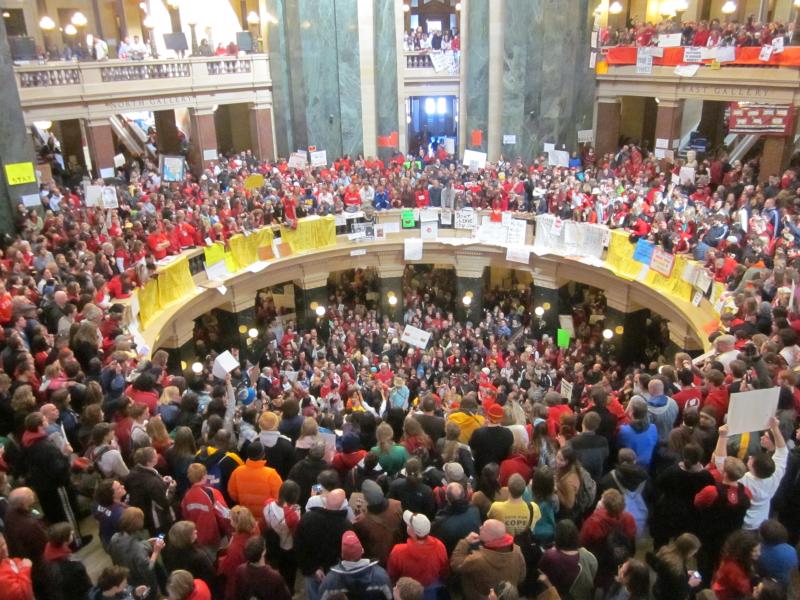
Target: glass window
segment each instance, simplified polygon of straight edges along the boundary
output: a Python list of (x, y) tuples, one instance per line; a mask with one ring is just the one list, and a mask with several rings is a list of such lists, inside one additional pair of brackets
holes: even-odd
[(425, 112), (430, 115), (431, 115), (436, 113), (436, 102), (434, 98), (429, 97), (425, 99)]
[(437, 113), (441, 115), (446, 114), (447, 112), (447, 103), (446, 98), (440, 96), (437, 100)]

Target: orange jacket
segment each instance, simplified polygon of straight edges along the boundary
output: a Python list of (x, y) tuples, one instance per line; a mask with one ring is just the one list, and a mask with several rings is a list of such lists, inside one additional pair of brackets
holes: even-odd
[(248, 508), (256, 519), (260, 519), (264, 501), (269, 498), (277, 498), (280, 487), (283, 482), (280, 476), (275, 469), (266, 466), (266, 460), (255, 460), (247, 459), (244, 465), (238, 467), (233, 471), (228, 484), (228, 492), (231, 498), (239, 504)]

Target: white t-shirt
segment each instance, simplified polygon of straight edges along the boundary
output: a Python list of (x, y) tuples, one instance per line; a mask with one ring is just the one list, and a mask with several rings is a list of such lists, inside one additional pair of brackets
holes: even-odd
[(775, 473), (766, 479), (759, 479), (749, 472), (745, 474), (741, 481), (751, 494), (751, 505), (745, 516), (743, 528), (749, 530), (758, 529), (763, 522), (769, 519), (770, 503), (778, 488), (785, 472), (788, 456), (788, 447), (776, 448), (773, 457), (775, 465)]

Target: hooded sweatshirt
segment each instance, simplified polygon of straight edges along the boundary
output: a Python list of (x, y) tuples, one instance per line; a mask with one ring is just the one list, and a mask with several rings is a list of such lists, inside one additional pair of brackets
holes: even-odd
[(487, 597), (491, 587), (502, 581), (509, 581), (515, 585), (519, 585), (524, 580), (526, 573), (526, 564), (520, 548), (512, 543), (503, 547), (491, 549), (484, 546), (474, 549), (467, 541), (462, 539), (455, 547), (451, 559), (453, 570), (460, 575), (465, 600), (482, 600)]
[(351, 561), (343, 560), (332, 568), (322, 581), (319, 591), (321, 600), (326, 599), (337, 594), (342, 594), (367, 600), (390, 600), (392, 596), (391, 580), (385, 570), (378, 565), (377, 561), (371, 561), (365, 557), (357, 561)]
[(647, 401), (650, 418), (651, 423), (655, 424), (658, 434), (659, 441), (663, 443), (667, 443), (669, 435), (675, 424), (680, 412), (677, 402), (668, 396), (662, 394), (657, 396), (651, 396)]
[(289, 472), (296, 461), (296, 456), (294, 446), (290, 438), (281, 434), (279, 431), (260, 431), (258, 438), (264, 448), (267, 464), (276, 470), (283, 480), (287, 479)]
[(446, 548), (442, 542), (433, 536), (428, 535), (424, 538), (417, 540), (409, 538), (405, 544), (396, 544), (389, 555), (388, 566), (388, 571), (393, 581), (404, 576), (413, 578), (426, 587), (438, 581), (443, 581), (448, 574), (449, 566)]

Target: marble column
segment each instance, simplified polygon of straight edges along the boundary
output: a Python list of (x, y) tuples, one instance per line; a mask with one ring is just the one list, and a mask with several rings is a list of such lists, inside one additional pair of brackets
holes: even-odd
[(75, 157), (77, 164), (86, 169), (86, 157), (84, 153), (84, 143), (82, 127), (80, 119), (66, 119), (58, 122), (59, 139), (61, 140), (63, 155), (67, 163), (71, 162), (73, 157)]
[(681, 136), (681, 126), (683, 114), (684, 100), (673, 101), (661, 100), (657, 107), (655, 129), (655, 136), (656, 140), (661, 139), (668, 140), (668, 149), (677, 149), (676, 140), (680, 140)]
[[(468, 35), (462, 40), (462, 53), (465, 57), (465, 83), (468, 89), (466, 105), (461, 107), (462, 121), (464, 126), (459, 128), (459, 135), (466, 140), (466, 148), (485, 152), (487, 148), (488, 111), (489, 107), (489, 59), (490, 37), (489, 27), (491, 10), (489, 0), (470, 0), (466, 14), (462, 15), (462, 19), (466, 18)], [(472, 143), (480, 140), (479, 144)]]
[(179, 154), (181, 150), (181, 146), (175, 121), (174, 109), (166, 109), (168, 110), (155, 111), (154, 116), (155, 126), (157, 134), (158, 152), (162, 154)]
[(787, 165), (792, 151), (792, 138), (787, 137), (769, 136), (765, 138), (760, 163), (759, 182), (767, 182), (770, 176), (780, 176)]
[(502, 93), (494, 92), (501, 90), (504, 77), (504, 19), (506, 11), (506, 0), (494, 0), (490, 13), (489, 32), (489, 93), (487, 109), (487, 146), (488, 160), (493, 162), (497, 161), (501, 152), (501, 145), (503, 134), (502, 124), (504, 97)]
[(86, 126), (87, 140), (95, 177), (99, 177), (101, 169), (114, 168), (114, 157), (116, 153), (115, 149), (112, 129), (110, 124), (107, 119), (96, 121), (89, 121)]
[[(455, 317), (458, 321), (463, 323), (469, 321), (475, 324), (481, 321), (483, 317), (483, 294), (485, 282), (482, 276), (466, 276), (457, 274), (456, 283)], [(470, 302), (468, 305), (463, 302), (466, 297), (470, 297)]]
[(293, 117), (294, 109), (292, 98), (292, 73), (301, 81), (296, 84), (300, 85), (302, 78), (298, 76), (297, 72), (289, 68), (291, 63), (289, 52), (287, 13), (283, 0), (266, 0), (266, 10), (277, 19), (277, 24), (269, 27), (265, 50), (270, 56), (270, 74), (272, 82), (272, 96), (274, 115), (274, 121), (277, 155), (285, 157), (301, 145), (295, 143), (294, 134), (294, 126), (303, 129), (297, 121), (304, 118), (304, 114)]
[(541, 329), (551, 337), (555, 339), (559, 323), (560, 303), (559, 288), (551, 288), (535, 281), (533, 291), (533, 310), (537, 307), (542, 307), (545, 311), (541, 319), (544, 325)]
[(204, 159), (204, 150), (217, 150), (216, 130), (213, 109), (200, 109), (190, 108), (189, 113), (189, 147), (188, 162), (195, 175), (199, 177), (203, 170), (210, 166), (213, 161)]
[[(192, 362), (196, 360), (196, 350), (194, 342), (194, 321), (190, 320), (175, 320), (169, 327), (167, 331), (163, 331), (160, 340), (160, 346), (156, 349), (162, 349), (167, 351), (169, 355), (168, 366), (171, 370), (184, 370), (191, 367)], [(183, 367), (182, 363), (186, 363), (186, 367)]]
[(250, 349), (252, 343), (248, 335), (249, 329), (255, 327), (255, 311), (254, 300), (250, 299), (243, 306), (233, 303), (226, 308), (220, 309), (225, 313), (225, 318), (221, 320), (222, 335), (226, 342), (226, 346), (238, 348), (240, 365), (244, 367), (248, 359), (252, 362), (256, 359), (251, 353)]
[[(395, 20), (395, 2), (388, 0), (373, 0), (374, 32), (374, 69), (376, 137), (388, 138), (395, 134), (394, 139), (399, 139), (399, 132), (405, 129), (405, 121), (399, 122), (398, 81), (398, 46), (396, 42), (397, 36)], [(377, 146), (378, 156), (384, 160), (390, 158), (396, 147)]]
[[(25, 124), (11, 59), (4, 19), (0, 19), (0, 79), (6, 83), (0, 87), (0, 161), (3, 165), (21, 163), (36, 163), (31, 136)], [(3, 169), (0, 186), (0, 232), (13, 233), (17, 213), (16, 208), (20, 202), (22, 196), (35, 193), (39, 190), (36, 182), (17, 184), (9, 182)]]
[(300, 282), (299, 286), (296, 281), (294, 292), (296, 313), (298, 328), (306, 330), (313, 328), (318, 318), (315, 311), (318, 305), (327, 307), (329, 299), (327, 285), (326, 281), (320, 284), (319, 280), (309, 280), (307, 279)]
[[(404, 299), (402, 275), (398, 276), (384, 276), (382, 272), (379, 278), (379, 305), (381, 315), (387, 315), (393, 323), (401, 321), (404, 311)], [(393, 306), (390, 301), (390, 294), (393, 294), (396, 302)]]
[(605, 154), (616, 153), (619, 141), (621, 116), (620, 111), (621, 106), (618, 98), (598, 98), (596, 110), (597, 109), (595, 139), (595, 151), (599, 161)]
[[(339, 130), (342, 153), (354, 156), (364, 153), (364, 143), (362, 113), (361, 80), (359, 26), (357, 0), (333, 0), (335, 20), (337, 77), (338, 88), (336, 97), (339, 107)], [(316, 0), (315, 4), (321, 1)]]
[(713, 101), (703, 101), (701, 113), (701, 118), (697, 128), (698, 132), (708, 140), (708, 148), (712, 148), (716, 147), (721, 143), (723, 139), (726, 103)]
[(374, 0), (357, 0), (358, 40), (359, 53), (361, 114), (363, 139), (362, 144), (364, 156), (377, 156), (377, 128), (376, 105), (375, 42), (374, 27), (375, 23), (374, 6)]
[(274, 160), (277, 156), (275, 145), (275, 138), (273, 128), (273, 110), (271, 105), (267, 105), (251, 104), (249, 108), (251, 144), (251, 148), (255, 156), (263, 160)]

